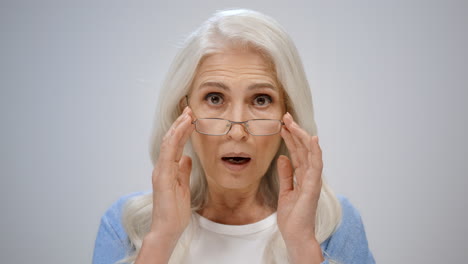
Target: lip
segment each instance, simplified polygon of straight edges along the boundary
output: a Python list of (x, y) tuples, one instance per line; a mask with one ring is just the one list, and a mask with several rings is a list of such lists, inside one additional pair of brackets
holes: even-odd
[(243, 152), (231, 152), (223, 154), (222, 153), (221, 157), (237, 157), (250, 158), (252, 157), (248, 154)]
[(248, 167), (251, 161), (250, 159), (248, 162), (241, 164), (234, 164), (227, 162), (229, 161), (221, 160), (224, 166), (230, 170), (233, 171), (241, 171), (247, 167)]
[[(221, 160), (223, 165), (228, 169), (232, 171), (237, 171), (235, 172), (241, 171), (248, 167), (250, 164), (252, 160), (251, 156), (249, 154), (242, 152), (230, 152), (222, 155), (220, 159)], [(242, 164), (235, 164), (229, 163), (229, 162), (222, 159), (222, 157), (238, 157), (249, 158), (251, 159), (247, 162)]]

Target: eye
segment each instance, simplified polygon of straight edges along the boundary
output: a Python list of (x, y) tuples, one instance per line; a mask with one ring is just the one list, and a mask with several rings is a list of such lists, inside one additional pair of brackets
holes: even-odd
[(224, 100), (222, 95), (219, 93), (210, 93), (205, 96), (205, 100), (208, 101), (209, 104), (216, 105), (220, 105), (222, 104)]
[(254, 99), (253, 104), (259, 106), (264, 106), (268, 105), (272, 103), (272, 97), (268, 95), (262, 94), (264, 95), (257, 95)]

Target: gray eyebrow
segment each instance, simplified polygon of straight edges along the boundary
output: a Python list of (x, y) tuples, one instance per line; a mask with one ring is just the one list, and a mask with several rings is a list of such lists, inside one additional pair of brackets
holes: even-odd
[(278, 89), (273, 85), (269, 83), (256, 83), (251, 85), (247, 88), (250, 90), (252, 90), (260, 88), (267, 88), (277, 91)]
[[(205, 87), (215, 87), (220, 88), (224, 90), (230, 90), (230, 88), (226, 85), (224, 83), (211, 81), (209, 82), (201, 83), (200, 88)], [(277, 88), (273, 85), (269, 83), (257, 83), (250, 85), (248, 88), (248, 90), (252, 90), (262, 88), (268, 88), (277, 91)]]
[(200, 88), (205, 87), (215, 87), (220, 88), (224, 90), (230, 90), (229, 87), (224, 84), (220, 82), (215, 82), (209, 81), (211, 82), (205, 82), (203, 83), (199, 86)]

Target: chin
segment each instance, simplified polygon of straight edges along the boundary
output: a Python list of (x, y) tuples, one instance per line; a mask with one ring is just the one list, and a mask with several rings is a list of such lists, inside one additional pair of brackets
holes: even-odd
[(258, 172), (253, 172), (248, 170), (244, 171), (232, 171), (222, 168), (213, 172), (211, 175), (215, 175), (215, 177), (208, 177), (208, 173), (206, 177), (210, 179), (212, 183), (214, 183), (219, 186), (226, 189), (244, 189), (256, 184), (260, 182), (263, 174), (261, 174)]
[(215, 181), (217, 185), (225, 189), (232, 190), (242, 190), (248, 188), (253, 185), (257, 183), (252, 181), (247, 181), (239, 179), (234, 179), (230, 178), (232, 179), (218, 179)]

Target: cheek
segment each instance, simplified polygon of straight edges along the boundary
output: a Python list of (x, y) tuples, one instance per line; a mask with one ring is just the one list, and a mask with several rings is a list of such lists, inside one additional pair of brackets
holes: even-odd
[(212, 138), (207, 136), (203, 136), (198, 133), (194, 132), (191, 136), (191, 140), (193, 148), (193, 149), (202, 163), (205, 163), (207, 158), (209, 159), (209, 157), (213, 157), (213, 154), (217, 153), (215, 148), (218, 144), (214, 142)]
[(280, 135), (276, 135), (274, 136), (268, 136), (261, 139), (257, 141), (257, 149), (256, 153), (257, 157), (260, 157), (265, 164), (270, 164), (273, 158), (276, 154), (281, 144), (281, 137)]
[(198, 133), (194, 132), (191, 136), (191, 140), (193, 148), (193, 149), (197, 155), (198, 155), (201, 160), (203, 154), (203, 152), (202, 154), (203, 148), (200, 146), (203, 146), (203, 143)]

